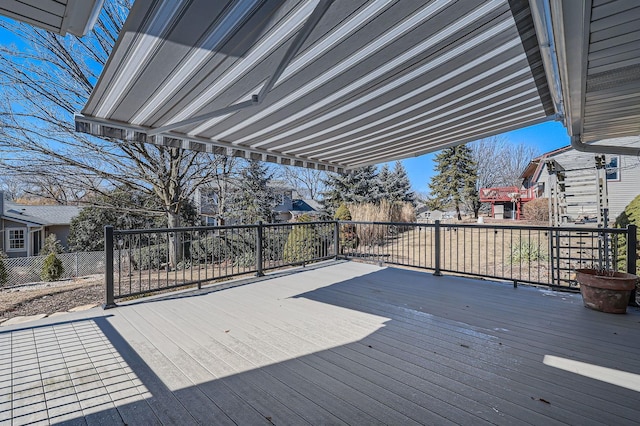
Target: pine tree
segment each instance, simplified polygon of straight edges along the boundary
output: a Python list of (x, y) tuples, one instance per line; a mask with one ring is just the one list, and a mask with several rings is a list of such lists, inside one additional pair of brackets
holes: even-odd
[(256, 160), (250, 160), (245, 168), (240, 172), (239, 185), (232, 196), (232, 200), (229, 215), (241, 223), (250, 224), (260, 221), (268, 223), (272, 222), (273, 218), (274, 197), (273, 192), (268, 186), (268, 182), (271, 180), (272, 176), (267, 166)]
[(454, 204), (458, 219), (461, 220), (460, 206), (466, 201), (470, 201), (478, 197), (476, 186), (477, 176), (477, 167), (472, 157), (472, 152), (470, 148), (464, 145), (459, 145), (442, 150), (435, 158), (436, 165), (435, 170), (437, 173), (432, 179), (429, 185), (432, 195), (440, 205)]
[(333, 217), (340, 206), (346, 202), (345, 195), (347, 191), (344, 182), (346, 174), (341, 174), (334, 173), (328, 174), (324, 182), (325, 190), (322, 194), (322, 203), (324, 210), (328, 213), (330, 217)]
[(323, 204), (328, 213), (333, 215), (338, 207), (343, 203), (378, 203), (382, 195), (379, 186), (379, 181), (376, 172), (376, 166), (366, 166), (354, 170), (347, 174), (330, 174), (325, 181), (326, 190), (323, 194)]
[(407, 174), (406, 170), (399, 160), (395, 164), (394, 170), (391, 174), (391, 182), (388, 191), (390, 201), (397, 202), (408, 202), (415, 205), (415, 193), (411, 189), (411, 184)]
[(354, 170), (348, 175), (345, 183), (349, 191), (346, 202), (367, 203), (377, 203), (380, 199), (380, 191), (378, 185), (377, 175), (375, 166), (366, 166)]
[(380, 199), (385, 199), (392, 202), (393, 182), (393, 177), (388, 165), (385, 163), (378, 174), (379, 190)]

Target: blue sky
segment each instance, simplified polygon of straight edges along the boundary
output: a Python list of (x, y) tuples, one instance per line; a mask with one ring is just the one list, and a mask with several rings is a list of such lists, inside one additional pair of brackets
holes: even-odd
[[(550, 121), (544, 123), (508, 132), (501, 135), (513, 144), (518, 144), (523, 143), (534, 146), (539, 150), (541, 154), (570, 144), (570, 140), (566, 129), (560, 122)], [(436, 154), (435, 152), (418, 157), (402, 160), (402, 162), (407, 171), (414, 191), (421, 193), (428, 193), (428, 184), (434, 173), (434, 168), (435, 164), (433, 160)]]

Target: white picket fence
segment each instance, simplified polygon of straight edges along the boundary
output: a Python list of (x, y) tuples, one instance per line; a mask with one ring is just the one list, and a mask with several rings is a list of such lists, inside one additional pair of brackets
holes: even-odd
[[(105, 260), (103, 251), (97, 251), (95, 252), (83, 252), (58, 254), (57, 257), (61, 260), (64, 270), (61, 279), (77, 277), (100, 273), (104, 273), (105, 269)], [(0, 283), (0, 286), (7, 287), (42, 281), (40, 276), (46, 255), (29, 257), (7, 258), (3, 259), (7, 273), (7, 282), (4, 284)]]

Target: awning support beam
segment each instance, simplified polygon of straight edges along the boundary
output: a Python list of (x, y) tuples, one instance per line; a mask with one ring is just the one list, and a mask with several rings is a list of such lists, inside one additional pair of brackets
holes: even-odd
[(333, 2), (333, 0), (320, 0), (301, 28), (273, 74), (269, 78), (258, 94), (252, 95), (252, 99), (195, 117), (153, 129), (148, 132), (148, 136), (153, 136), (192, 124), (197, 123), (240, 110), (260, 105), (264, 100), (284, 71), (293, 59), (311, 33)]

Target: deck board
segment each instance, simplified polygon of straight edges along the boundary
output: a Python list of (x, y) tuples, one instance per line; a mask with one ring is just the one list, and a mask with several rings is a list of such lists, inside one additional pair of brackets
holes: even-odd
[(422, 272), (345, 262), (272, 277), (219, 291), (188, 291), (130, 302), (110, 311), (93, 310), (0, 329), (0, 418), (12, 418), (15, 425), (44, 419), (45, 423), (65, 420), (73, 424), (273, 424), (284, 425), (325, 424), (582, 424), (636, 424), (640, 417), (639, 392), (542, 364), (546, 354), (640, 375), (640, 310), (631, 307), (627, 315), (608, 315), (584, 309), (579, 295), (450, 276), (438, 277)]

